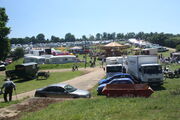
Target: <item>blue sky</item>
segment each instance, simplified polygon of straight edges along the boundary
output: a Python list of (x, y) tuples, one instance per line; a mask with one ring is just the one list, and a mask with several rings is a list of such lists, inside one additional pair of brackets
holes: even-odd
[(173, 33), (175, 34), (180, 33), (180, 0), (0, 0), (0, 7), (5, 7), (7, 13), (9, 17), (8, 26), (12, 28), (9, 37), (18, 37), (35, 36), (40, 33), (43, 33), (48, 39), (53, 35), (64, 38), (65, 34), (69, 32), (73, 34), (78, 38), (83, 35), (87, 36), (105, 32), (112, 33), (112, 32), (121, 33), (134, 32), (136, 33), (141, 31), (146, 32), (158, 32)]

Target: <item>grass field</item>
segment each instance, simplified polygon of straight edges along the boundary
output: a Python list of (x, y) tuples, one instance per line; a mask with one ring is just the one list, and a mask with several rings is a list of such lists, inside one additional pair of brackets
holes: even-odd
[(140, 119), (147, 120), (177, 120), (180, 118), (180, 114), (177, 112), (180, 111), (180, 105), (179, 107), (180, 101), (179, 102), (180, 96), (180, 94), (177, 89), (180, 87), (180, 81), (175, 87), (172, 83), (168, 85), (169, 82), (175, 82), (179, 80), (175, 79), (173, 80), (168, 80), (166, 84), (163, 86), (167, 89), (165, 90), (157, 91), (149, 98), (107, 98), (103, 96), (94, 98), (89, 100), (90, 99), (82, 99), (71, 101), (66, 101), (62, 103), (58, 103), (50, 105), (50, 106), (45, 109), (38, 112), (26, 114), (21, 120), (36, 120), (47, 119), (60, 120), (58, 119), (65, 120), (116, 120), (120, 119), (125, 120), (133, 120), (131, 119), (140, 120)]
[(14, 70), (16, 65), (21, 64), (22, 64), (24, 59), (22, 58), (21, 58), (17, 60), (12, 62), (12, 63), (6, 66), (6, 69), (9, 70)]
[[(97, 85), (92, 91), (91, 90), (93, 97), (92, 99), (77, 99), (72, 101), (68, 101), (52, 104), (50, 105), (46, 108), (37, 112), (27, 113), (20, 119), (23, 120), (40, 120), (44, 119), (63, 120), (120, 120), (118, 119), (127, 120), (179, 120), (180, 118), (180, 78), (175, 78), (173, 79), (166, 79), (164, 85), (153, 93), (151, 97), (147, 98), (107, 98), (104, 96), (97, 96), (96, 93), (96, 89)], [(175, 66), (180, 68), (180, 64)]]
[[(50, 77), (46, 80), (36, 80), (36, 79), (24, 81), (22, 80), (17, 79), (19, 80), (14, 80), (15, 85), (16, 83), (17, 91), (16, 89), (17, 93), (21, 93), (33, 90), (50, 84), (57, 83), (67, 80), (71, 79), (78, 76), (82, 75), (85, 72), (80, 71), (70, 72), (72, 71), (68, 72), (70, 71), (66, 72), (58, 72), (50, 73)], [(3, 79), (5, 78), (1, 77), (0, 78), (0, 86), (2, 86), (3, 81), (4, 83)]]
[[(49, 78), (46, 80), (35, 80), (37, 79), (25, 81), (19, 80), (14, 80), (17, 89), (16, 90), (17, 94), (26, 92), (39, 88), (46, 86), (50, 84), (58, 83), (64, 81), (71, 79), (84, 74), (84, 72), (80, 71), (77, 71), (73, 72), (59, 72), (51, 73)], [(0, 102), (0, 108), (3, 107), (9, 106), (9, 105), (18, 103), (21, 101), (15, 101), (8, 103)], [(0, 76), (0, 87), (1, 87), (4, 81), (4, 76)], [(1, 95), (0, 98), (3, 98), (3, 95)]]

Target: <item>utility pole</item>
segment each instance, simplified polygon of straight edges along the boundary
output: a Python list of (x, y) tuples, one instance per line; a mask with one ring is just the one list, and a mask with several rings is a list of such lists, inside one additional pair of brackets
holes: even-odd
[(86, 47), (86, 38), (85, 40), (85, 45), (84, 49), (85, 55), (85, 70), (87, 66), (87, 60)]

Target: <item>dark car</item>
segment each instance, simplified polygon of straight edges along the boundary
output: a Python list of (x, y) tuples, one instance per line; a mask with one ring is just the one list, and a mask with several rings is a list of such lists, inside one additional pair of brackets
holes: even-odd
[(124, 73), (119, 73), (117, 74), (116, 74), (110, 77), (103, 79), (98, 82), (99, 85), (106, 83), (108, 83), (114, 79), (119, 78), (129, 78), (134, 81), (134, 79), (130, 74)]
[(56, 84), (50, 85), (46, 87), (39, 89), (37, 89), (35, 93), (35, 97), (50, 97), (65, 98), (90, 98), (91, 96), (90, 92), (85, 90), (82, 90), (75, 88), (72, 86), (71, 85), (62, 83), (63, 84)]
[(108, 83), (106, 83), (99, 85), (97, 89), (97, 93), (98, 95), (102, 95), (102, 91), (104, 87), (108, 84), (134, 84), (133, 80), (129, 78), (116, 78), (118, 79), (114, 79)]
[(38, 64), (33, 62), (32, 63), (28, 63), (20, 64), (15, 66), (15, 70), (10, 70), (6, 71), (6, 77), (13, 79), (14, 78), (21, 78), (29, 80), (27, 79), (33, 79), (35, 78), (37, 73), (39, 69)]
[(5, 71), (6, 69), (5, 65), (0, 65), (0, 71)]

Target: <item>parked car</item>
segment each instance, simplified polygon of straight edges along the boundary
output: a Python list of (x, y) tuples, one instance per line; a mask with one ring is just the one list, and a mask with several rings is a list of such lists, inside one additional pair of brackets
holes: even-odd
[(52, 84), (54, 85), (50, 85), (46, 87), (39, 89), (37, 89), (35, 93), (35, 97), (51, 97), (66, 98), (90, 98), (91, 96), (90, 92), (85, 90), (82, 90), (75, 88), (72, 86), (68, 84)]
[(114, 79), (119, 78), (129, 78), (134, 81), (134, 79), (130, 74), (124, 73), (119, 73), (117, 74), (116, 74), (113, 76), (103, 79), (98, 82), (99, 85), (106, 83), (108, 83)]
[(104, 87), (108, 84), (134, 84), (133, 80), (129, 78), (117, 78), (115, 79), (114, 79), (108, 83), (106, 83), (99, 85), (97, 89), (97, 93), (98, 95), (102, 95), (102, 91)]
[(6, 69), (5, 65), (0, 65), (0, 71), (5, 71)]

